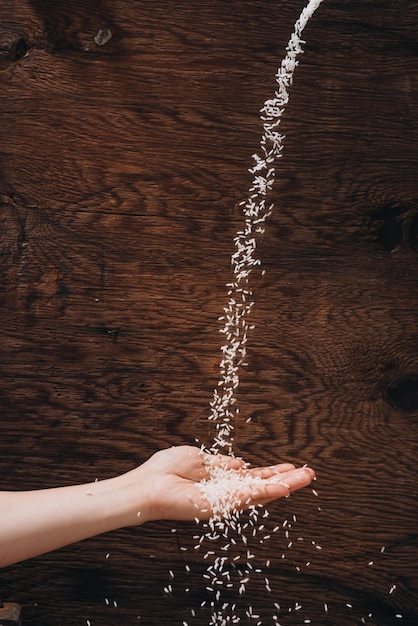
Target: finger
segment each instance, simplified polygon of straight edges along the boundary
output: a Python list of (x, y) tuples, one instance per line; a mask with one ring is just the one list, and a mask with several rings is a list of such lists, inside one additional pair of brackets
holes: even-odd
[(292, 469), (291, 470), (279, 476), (277, 474), (275, 480), (271, 478), (262, 483), (251, 495), (252, 504), (266, 504), (276, 499), (289, 496), (293, 492), (304, 487), (309, 485), (315, 476), (314, 472), (311, 468)]
[(276, 495), (277, 493), (279, 498), (283, 496), (283, 492), (282, 487), (286, 488), (288, 493), (284, 495), (289, 495), (295, 491), (309, 485), (315, 477), (315, 472), (310, 468), (300, 468), (291, 470), (280, 475), (277, 482), (270, 481), (270, 484), (267, 484), (267, 497), (272, 498), (278, 497)]
[[(290, 470), (276, 474), (277, 478), (277, 482), (281, 482), (289, 484), (292, 490), (293, 484), (297, 489), (300, 481), (302, 482), (301, 486), (305, 486), (311, 482), (315, 477), (315, 473), (313, 469), (308, 467), (302, 468), (294, 468)], [(273, 477), (271, 482), (274, 482)]]
[(282, 464), (275, 465), (264, 467), (260, 467), (254, 468), (249, 470), (249, 474), (255, 477), (259, 477), (265, 479), (275, 475), (284, 473), (295, 469), (295, 465), (288, 463), (284, 463)]
[(287, 471), (276, 474), (276, 479), (271, 478), (270, 483), (274, 484), (274, 482), (281, 483), (285, 483), (289, 485), (290, 491), (294, 491), (296, 489), (300, 489), (300, 487), (305, 487), (310, 484), (315, 477), (315, 473), (313, 469), (309, 467), (298, 467)]
[(278, 472), (282, 472), (289, 471), (297, 468), (294, 465), (290, 463), (280, 463), (282, 464), (277, 464), (271, 467), (274, 469)]

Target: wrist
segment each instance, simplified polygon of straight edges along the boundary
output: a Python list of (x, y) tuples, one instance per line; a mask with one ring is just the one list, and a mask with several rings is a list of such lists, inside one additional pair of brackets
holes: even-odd
[[(131, 526), (141, 525), (151, 519), (149, 511), (148, 499), (142, 488), (141, 483), (138, 476), (132, 476), (132, 471), (125, 474), (93, 484), (92, 493), (101, 497), (95, 500), (100, 502), (100, 509), (99, 514), (103, 523), (106, 527), (105, 532)], [(97, 493), (94, 488), (97, 484)]]

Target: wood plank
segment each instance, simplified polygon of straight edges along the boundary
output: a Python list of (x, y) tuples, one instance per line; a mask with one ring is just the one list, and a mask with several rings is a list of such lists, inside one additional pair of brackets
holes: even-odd
[[(1, 388), (0, 453), (1, 484), (4, 489), (36, 488), (104, 478), (130, 469), (163, 446), (212, 440), (215, 428), (207, 419), (211, 397), (219, 376), (221, 312), (225, 302), (233, 238), (242, 221), (239, 205), (251, 184), (251, 156), (257, 149), (261, 131), (259, 109), (274, 90), (274, 74), (303, 1), (191, 0), (186, 3), (116, 0), (112, 3), (85, 1), (13, 0), (0, 8), (0, 112)], [(281, 126), (287, 140), (270, 199), (275, 206), (257, 250), (264, 265), (252, 275), (255, 303), (246, 369), (242, 370), (235, 450), (256, 464), (279, 459), (312, 464), (317, 471), (316, 496), (309, 489), (271, 506), (265, 525), (271, 540), (252, 539), (257, 569), (244, 598), (235, 592), (225, 599), (238, 602), (243, 624), (250, 604), (268, 625), (276, 613), (282, 626), (327, 625), (413, 626), (418, 620), (417, 477), (418, 353), (417, 324), (418, 178), (416, 0), (367, 0), (362, 3), (324, 1), (306, 32), (307, 43)], [(199, 624), (209, 624), (203, 550), (195, 549), (199, 527), (160, 522), (99, 537), (0, 571), (1, 597), (23, 604), (24, 623), (56, 625)], [(94, 42), (101, 28), (113, 35), (103, 46)], [(164, 593), (171, 569), (174, 574), (174, 594)]]

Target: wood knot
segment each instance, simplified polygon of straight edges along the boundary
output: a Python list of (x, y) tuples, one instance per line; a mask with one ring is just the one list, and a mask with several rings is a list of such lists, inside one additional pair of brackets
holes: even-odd
[(397, 410), (407, 413), (418, 412), (418, 375), (412, 374), (403, 376), (393, 381), (389, 386), (387, 393), (387, 399), (391, 406)]
[(385, 251), (392, 251), (401, 245), (403, 238), (403, 229), (399, 217), (402, 212), (399, 208), (388, 205), (383, 207), (372, 216), (377, 220), (379, 225), (377, 235), (380, 248)]
[(386, 205), (372, 215), (373, 219), (377, 221), (377, 236), (379, 248), (384, 251), (393, 251), (403, 245), (405, 245), (413, 250), (418, 251), (418, 215), (416, 212), (416, 207)]
[(0, 26), (0, 59), (16, 61), (20, 59), (26, 55), (28, 48), (25, 38), (19, 32), (3, 29)]
[(409, 242), (410, 247), (416, 251), (418, 251), (418, 214), (416, 215), (415, 215), (410, 224), (409, 228), (409, 232), (408, 236)]

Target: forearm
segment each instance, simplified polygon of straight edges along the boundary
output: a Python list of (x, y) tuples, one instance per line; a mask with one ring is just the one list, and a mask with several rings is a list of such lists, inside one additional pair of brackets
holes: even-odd
[[(59, 488), (25, 492), (0, 492), (0, 567), (14, 563), (117, 528), (141, 523), (148, 519), (144, 506), (145, 502), (141, 497), (141, 491), (136, 487), (135, 498), (132, 498), (132, 487), (129, 479), (127, 475), (107, 480), (86, 484)], [(140, 517), (137, 513), (142, 509)]]

